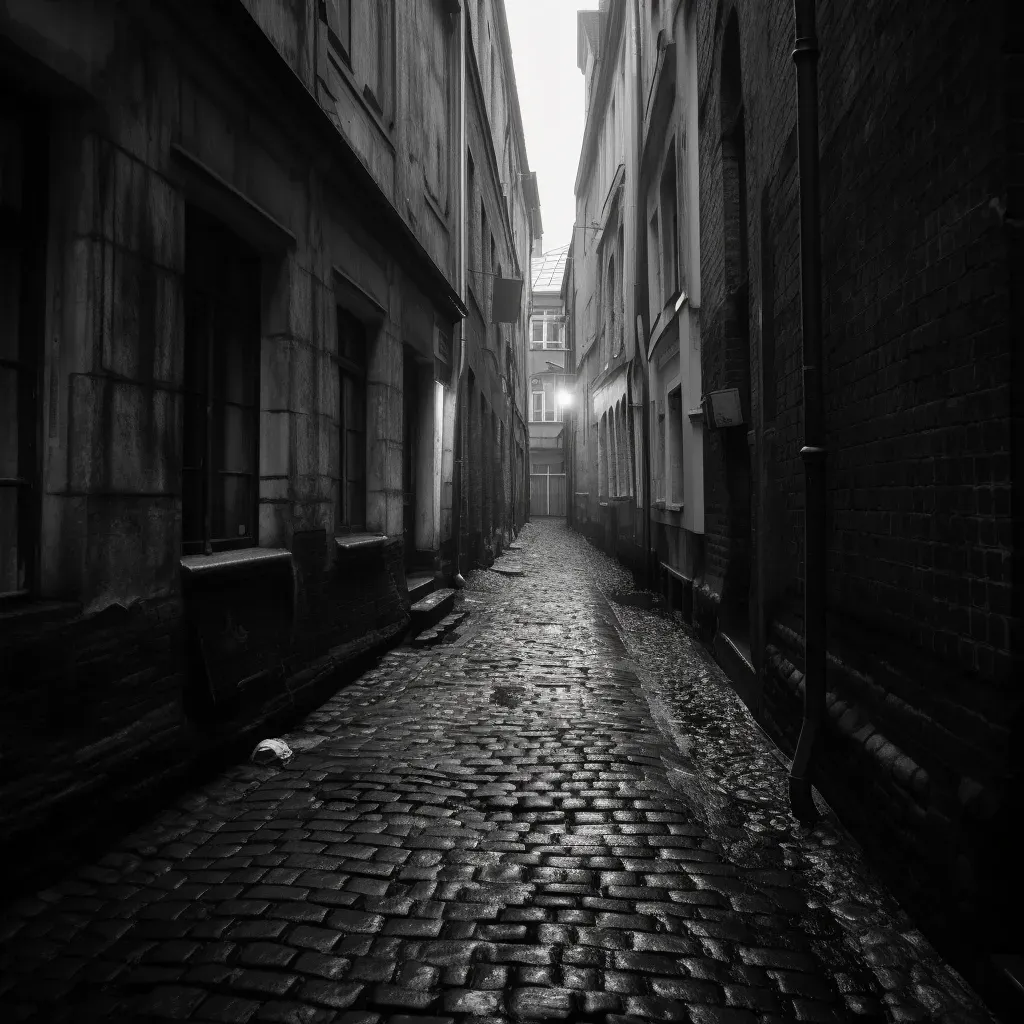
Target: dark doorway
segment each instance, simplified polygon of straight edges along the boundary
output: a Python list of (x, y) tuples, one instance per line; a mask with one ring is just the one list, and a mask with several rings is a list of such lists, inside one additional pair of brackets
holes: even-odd
[(420, 416), (419, 399), (419, 368), (414, 351), (408, 346), (403, 346), (403, 475), (402, 479), (405, 555), (406, 569), (416, 566), (417, 558), (415, 538), (417, 441)]

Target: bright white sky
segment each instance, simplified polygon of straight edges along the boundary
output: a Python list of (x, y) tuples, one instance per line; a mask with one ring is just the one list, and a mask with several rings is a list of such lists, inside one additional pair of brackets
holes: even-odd
[(584, 77), (576, 66), (577, 10), (597, 9), (597, 0), (505, 0), (516, 78), (530, 167), (538, 176), (544, 236), (542, 248), (546, 251), (569, 244), (575, 216), (574, 186), (584, 127)]

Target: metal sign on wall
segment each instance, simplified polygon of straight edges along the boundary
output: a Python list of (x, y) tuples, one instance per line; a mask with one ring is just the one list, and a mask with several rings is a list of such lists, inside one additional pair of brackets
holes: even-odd
[(711, 429), (742, 425), (744, 420), (739, 390), (734, 388), (710, 392), (704, 395), (701, 402), (704, 408), (706, 425)]
[(507, 279), (494, 277), (492, 288), (492, 308), (491, 323), (514, 323), (518, 321), (520, 316), (523, 283), (522, 279)]

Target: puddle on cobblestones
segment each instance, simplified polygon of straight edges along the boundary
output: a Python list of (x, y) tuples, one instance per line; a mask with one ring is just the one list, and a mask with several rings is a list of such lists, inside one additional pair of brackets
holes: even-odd
[(526, 688), (519, 686), (496, 686), (492, 691), (489, 699), (491, 703), (496, 704), (509, 709), (514, 709), (520, 706), (524, 701), (526, 694)]

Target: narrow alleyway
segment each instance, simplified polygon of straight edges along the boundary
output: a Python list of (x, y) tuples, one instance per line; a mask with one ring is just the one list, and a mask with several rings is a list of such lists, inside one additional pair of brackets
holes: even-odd
[[(166, 810), (99, 859), (0, 915), (0, 1018), (7, 1020), (145, 1020), (348, 1022), (654, 1019), (730, 1024), (800, 1020), (989, 1020), (983, 1008), (862, 874), (840, 833), (827, 824), (812, 837), (795, 828), (777, 798), (783, 771), (716, 681), (716, 669), (673, 622), (609, 601), (604, 592), (627, 586), (619, 569), (558, 522), (533, 523), (494, 570), (473, 572), (459, 602), (468, 615), (456, 633), (436, 648), (399, 648), (286, 736), (297, 755), (285, 768), (240, 765)], [(722, 708), (720, 721), (699, 723), (692, 695), (702, 685)], [(716, 780), (696, 780), (694, 766), (714, 764)], [(832, 847), (843, 876), (829, 881)], [(738, 736), (745, 753), (729, 752), (728, 735)], [(775, 780), (757, 790), (749, 773)]]

